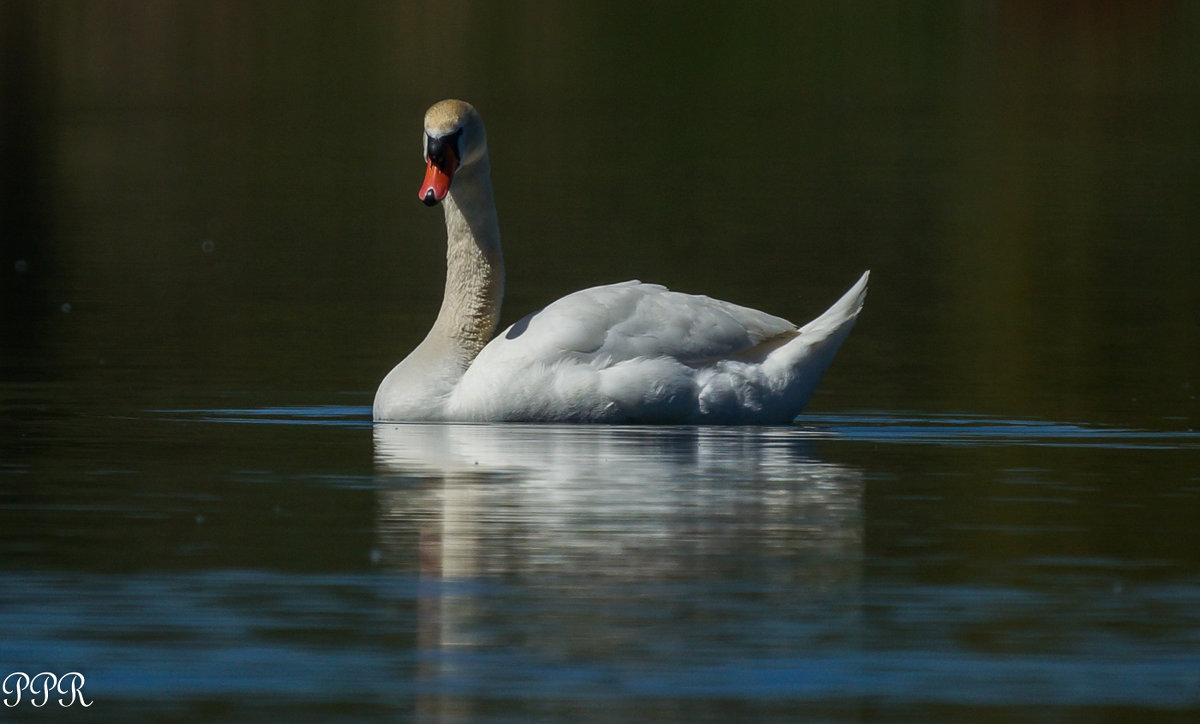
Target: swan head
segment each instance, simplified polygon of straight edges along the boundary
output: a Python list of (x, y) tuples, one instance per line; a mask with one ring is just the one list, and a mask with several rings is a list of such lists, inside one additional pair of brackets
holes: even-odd
[(481, 118), (472, 105), (463, 101), (450, 99), (438, 102), (427, 110), (424, 119), (423, 151), (427, 166), (425, 178), (419, 192), (419, 198), (427, 205), (432, 206), (443, 200), (449, 191), (455, 172), (480, 160), (486, 155), (486, 136)]

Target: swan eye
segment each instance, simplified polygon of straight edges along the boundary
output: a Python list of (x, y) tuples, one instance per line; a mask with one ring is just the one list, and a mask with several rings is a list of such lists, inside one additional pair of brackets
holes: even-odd
[(445, 136), (428, 138), (426, 151), (428, 159), (440, 168), (445, 168), (447, 163), (457, 163), (461, 156), (459, 152), (459, 140), (462, 134), (462, 128), (453, 133)]

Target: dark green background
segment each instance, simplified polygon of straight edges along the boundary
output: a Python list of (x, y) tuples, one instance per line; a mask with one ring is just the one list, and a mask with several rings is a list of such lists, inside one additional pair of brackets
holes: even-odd
[(233, 386), (261, 390), (268, 400), (320, 404), (339, 391), (366, 405), (378, 378), (424, 334), (440, 300), (443, 240), (440, 214), (418, 204), (420, 119), (429, 103), (451, 95), (476, 103), (488, 125), (509, 280), (506, 321), (584, 286), (635, 277), (756, 306), (802, 322), (824, 308), (866, 267), (875, 273), (868, 308), (814, 404), (822, 408), (962, 411), (1168, 426), (1196, 416), (1200, 145), (1200, 9), (1190, 3), (754, 3), (6, 2), (0, 5), (3, 95), (2, 340), (4, 377), (72, 377), (87, 395), (117, 394), (149, 405)]

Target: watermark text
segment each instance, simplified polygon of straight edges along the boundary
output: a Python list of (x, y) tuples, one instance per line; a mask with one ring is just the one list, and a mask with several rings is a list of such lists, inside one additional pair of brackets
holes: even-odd
[(69, 672), (60, 676), (51, 672), (43, 672), (32, 675), (18, 671), (5, 676), (1, 689), (4, 695), (3, 704), (12, 709), (24, 701), (38, 708), (45, 706), (53, 697), (61, 707), (69, 707), (77, 703), (86, 708), (93, 703), (85, 699), (82, 692), (85, 682), (85, 676), (78, 672)]

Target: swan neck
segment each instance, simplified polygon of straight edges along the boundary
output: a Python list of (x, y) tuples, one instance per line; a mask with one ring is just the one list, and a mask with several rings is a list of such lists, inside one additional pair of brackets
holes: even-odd
[(499, 231), (487, 156), (461, 169), (455, 175), (452, 188), (443, 202), (447, 232), (447, 275), (442, 305), (431, 334), (449, 343), (453, 355), (464, 370), (494, 334), (499, 318), (503, 294), (504, 274)]

